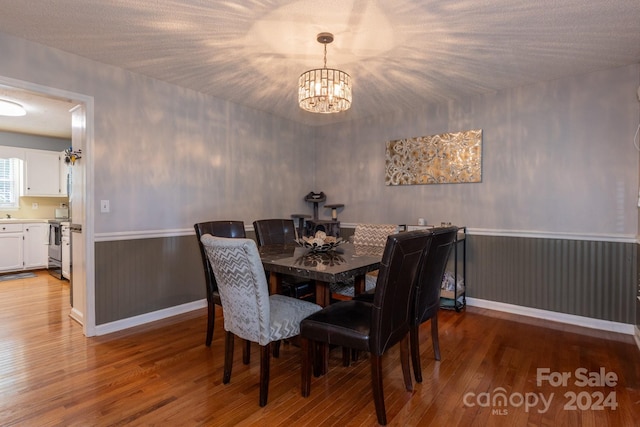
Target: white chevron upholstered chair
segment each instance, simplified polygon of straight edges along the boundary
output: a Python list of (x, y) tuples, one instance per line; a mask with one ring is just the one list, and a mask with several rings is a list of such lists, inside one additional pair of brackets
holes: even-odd
[[(383, 249), (386, 244), (388, 235), (395, 234), (398, 230), (398, 226), (394, 224), (356, 224), (356, 226), (352, 241), (355, 245), (360, 246), (365, 253), (368, 248), (374, 249), (377, 248)], [(332, 293), (350, 297), (354, 296), (355, 290), (353, 281), (342, 283), (336, 283), (331, 285), (331, 291)], [(378, 270), (367, 273), (365, 277), (365, 291), (369, 291), (375, 288), (378, 274)]]
[(230, 382), (233, 358), (234, 336), (261, 345), (260, 370), (260, 407), (267, 404), (271, 350), (271, 343), (293, 337), (299, 334), (301, 320), (322, 308), (318, 304), (282, 295), (269, 295), (265, 272), (255, 242), (250, 239), (214, 237), (208, 234), (201, 237), (201, 241), (205, 249), (216, 279), (223, 309), (225, 336), (225, 357), (223, 379), (224, 385)]

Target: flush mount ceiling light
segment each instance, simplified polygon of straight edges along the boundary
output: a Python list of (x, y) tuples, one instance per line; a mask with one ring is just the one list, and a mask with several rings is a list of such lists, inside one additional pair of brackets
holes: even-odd
[(19, 104), (8, 100), (0, 99), (0, 116), (22, 116), (26, 115), (25, 109)]
[(304, 110), (316, 113), (335, 113), (345, 111), (350, 108), (352, 100), (352, 84), (350, 75), (340, 70), (327, 68), (326, 63), (327, 44), (331, 43), (335, 39), (331, 33), (321, 33), (317, 35), (317, 41), (324, 45), (324, 67), (307, 71), (302, 74), (299, 79), (299, 106)]

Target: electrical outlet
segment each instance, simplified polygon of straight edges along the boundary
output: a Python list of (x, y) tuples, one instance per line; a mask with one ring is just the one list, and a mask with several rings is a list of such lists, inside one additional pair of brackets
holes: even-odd
[(39, 204), (35, 202), (33, 203), (32, 204), (32, 209), (36, 210), (37, 209), (39, 208)]
[(102, 213), (109, 213), (110, 211), (110, 204), (109, 200), (101, 200), (100, 205), (101, 214)]

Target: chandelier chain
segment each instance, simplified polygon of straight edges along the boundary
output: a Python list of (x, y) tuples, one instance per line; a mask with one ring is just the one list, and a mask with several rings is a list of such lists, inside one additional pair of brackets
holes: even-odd
[(328, 44), (324, 43), (324, 66), (325, 70), (327, 67), (326, 65), (327, 61), (326, 56), (327, 58), (327, 45)]

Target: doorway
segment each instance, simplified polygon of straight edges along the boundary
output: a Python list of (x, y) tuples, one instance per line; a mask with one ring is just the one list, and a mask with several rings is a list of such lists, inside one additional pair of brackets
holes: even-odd
[(93, 108), (93, 97), (33, 83), (0, 76), (0, 85), (23, 92), (25, 97), (29, 97), (31, 103), (40, 100), (55, 99), (68, 101), (71, 107), (68, 114), (72, 124), (71, 138), (73, 150), (82, 152), (81, 158), (74, 163), (73, 200), (75, 204), (71, 206), (73, 223), (82, 230), (75, 242), (80, 249), (73, 254), (74, 269), (73, 286), (77, 288), (74, 294), (74, 298), (78, 298), (78, 304), (74, 303), (71, 316), (82, 324), (84, 336), (95, 336), (95, 303), (94, 280), (93, 233), (94, 226), (93, 209), (90, 208), (93, 194)]

